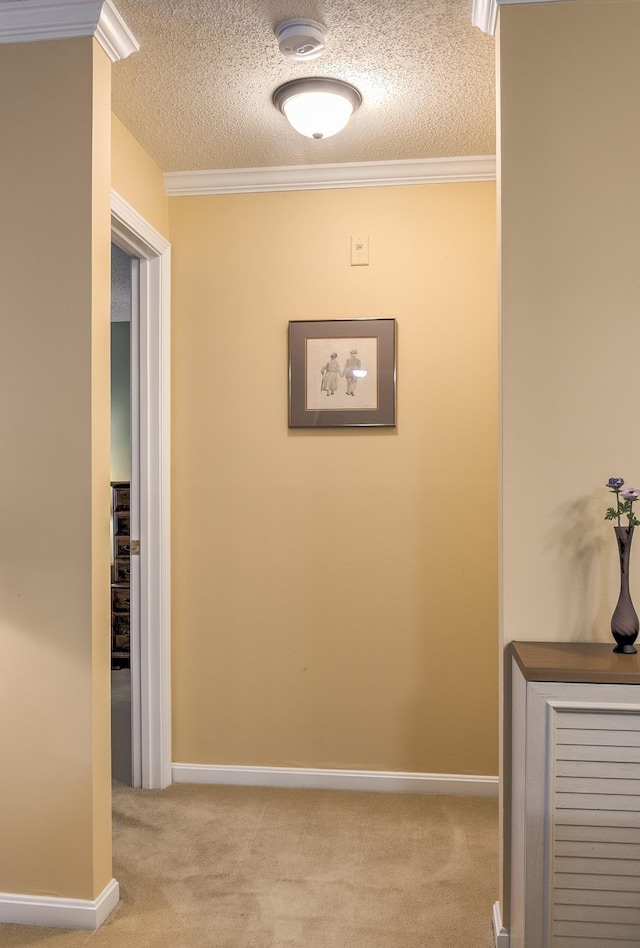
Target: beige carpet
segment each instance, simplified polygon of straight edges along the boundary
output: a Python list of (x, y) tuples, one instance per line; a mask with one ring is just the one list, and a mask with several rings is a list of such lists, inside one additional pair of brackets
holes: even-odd
[(420, 795), (174, 785), (164, 791), (135, 791), (119, 786), (114, 789), (114, 874), (121, 886), (121, 903), (97, 932), (68, 932), (0, 924), (0, 945), (45, 948), (235, 948), (492, 948), (491, 911), (497, 896), (497, 801), (492, 799)]

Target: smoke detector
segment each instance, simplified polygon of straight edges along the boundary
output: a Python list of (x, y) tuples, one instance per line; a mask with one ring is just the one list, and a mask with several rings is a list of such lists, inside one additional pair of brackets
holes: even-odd
[(298, 18), (281, 22), (275, 29), (275, 34), (279, 44), (279, 49), (285, 57), (303, 61), (316, 59), (324, 52), (326, 37), (326, 28), (320, 23), (314, 20), (306, 18)]

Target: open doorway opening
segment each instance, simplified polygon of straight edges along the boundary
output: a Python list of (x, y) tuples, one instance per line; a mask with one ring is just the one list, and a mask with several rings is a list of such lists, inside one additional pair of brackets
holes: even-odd
[(112, 242), (111, 249), (111, 494), (112, 498), (111, 519), (111, 734), (112, 777), (119, 782), (134, 787), (134, 763), (132, 753), (132, 613), (131, 558), (131, 477), (132, 470), (131, 377), (132, 275), (132, 258)]
[(116, 192), (111, 193), (112, 242), (131, 260), (131, 423), (130, 562), (131, 606), (130, 652), (131, 686), (131, 752), (133, 785), (149, 789), (169, 786), (172, 778), (171, 750), (170, 589), (170, 244)]

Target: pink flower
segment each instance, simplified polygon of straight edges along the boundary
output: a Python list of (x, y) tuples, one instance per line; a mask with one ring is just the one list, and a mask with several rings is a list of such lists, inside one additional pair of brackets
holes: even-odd
[(621, 492), (621, 496), (626, 500), (635, 501), (640, 498), (640, 489), (627, 488)]
[(616, 501), (615, 506), (608, 507), (605, 514), (605, 520), (616, 522), (619, 529), (621, 526), (621, 520), (623, 516), (627, 519), (629, 529), (636, 526), (640, 526), (640, 520), (636, 516), (633, 509), (634, 503), (640, 500), (640, 489), (630, 487), (620, 490), (624, 484), (623, 478), (617, 477), (611, 477), (605, 486), (616, 495)]

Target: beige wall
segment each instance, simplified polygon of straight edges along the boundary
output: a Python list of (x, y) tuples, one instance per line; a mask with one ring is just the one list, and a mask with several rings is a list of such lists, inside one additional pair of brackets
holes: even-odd
[(0, 349), (0, 437), (4, 462), (0, 467), (0, 493), (4, 500), (2, 524), (2, 580), (0, 584), (0, 721), (0, 854), (0, 891), (93, 899), (111, 879), (109, 661), (109, 191), (110, 63), (93, 39), (86, 39), (0, 46), (0, 85), (11, 93), (0, 97), (0, 123), (4, 144), (0, 156), (0, 285), (2, 289), (2, 345)]
[[(173, 760), (185, 762), (306, 766), (490, 774), (497, 770), (497, 627), (496, 506), (497, 428), (495, 187), (490, 183), (184, 198), (169, 201), (173, 257)], [(398, 318), (398, 429), (289, 430), (287, 426), (287, 324), (290, 319), (364, 317)], [(370, 234), (371, 266), (349, 266), (349, 236)]]
[(503, 489), (503, 620), (505, 640), (610, 640), (609, 621), (614, 606), (615, 548), (611, 527), (602, 521), (609, 497), (603, 486), (610, 475), (640, 481), (640, 444), (635, 436), (633, 414), (638, 385), (633, 364), (640, 342), (640, 261), (638, 227), (640, 208), (637, 169), (640, 158), (640, 124), (629, 120), (640, 81), (636, 39), (640, 24), (640, 7), (634, 3), (571, 2), (501, 8), (501, 109), (502, 301), (504, 478)]
[(112, 186), (116, 192), (137, 210), (140, 215), (160, 233), (168, 239), (168, 203), (162, 171), (115, 114), (112, 114)]
[[(630, 484), (640, 483), (640, 443), (636, 437), (638, 384), (635, 362), (640, 346), (640, 188), (640, 126), (635, 119), (640, 75), (640, 6), (633, 2), (572, 2), (500, 7), (499, 70), (502, 338), (503, 377), (502, 640), (612, 641), (608, 626), (616, 600), (616, 550), (611, 527), (602, 520), (610, 498), (603, 486), (610, 476), (624, 476)], [(630, 578), (636, 601), (640, 601), (637, 562)]]

